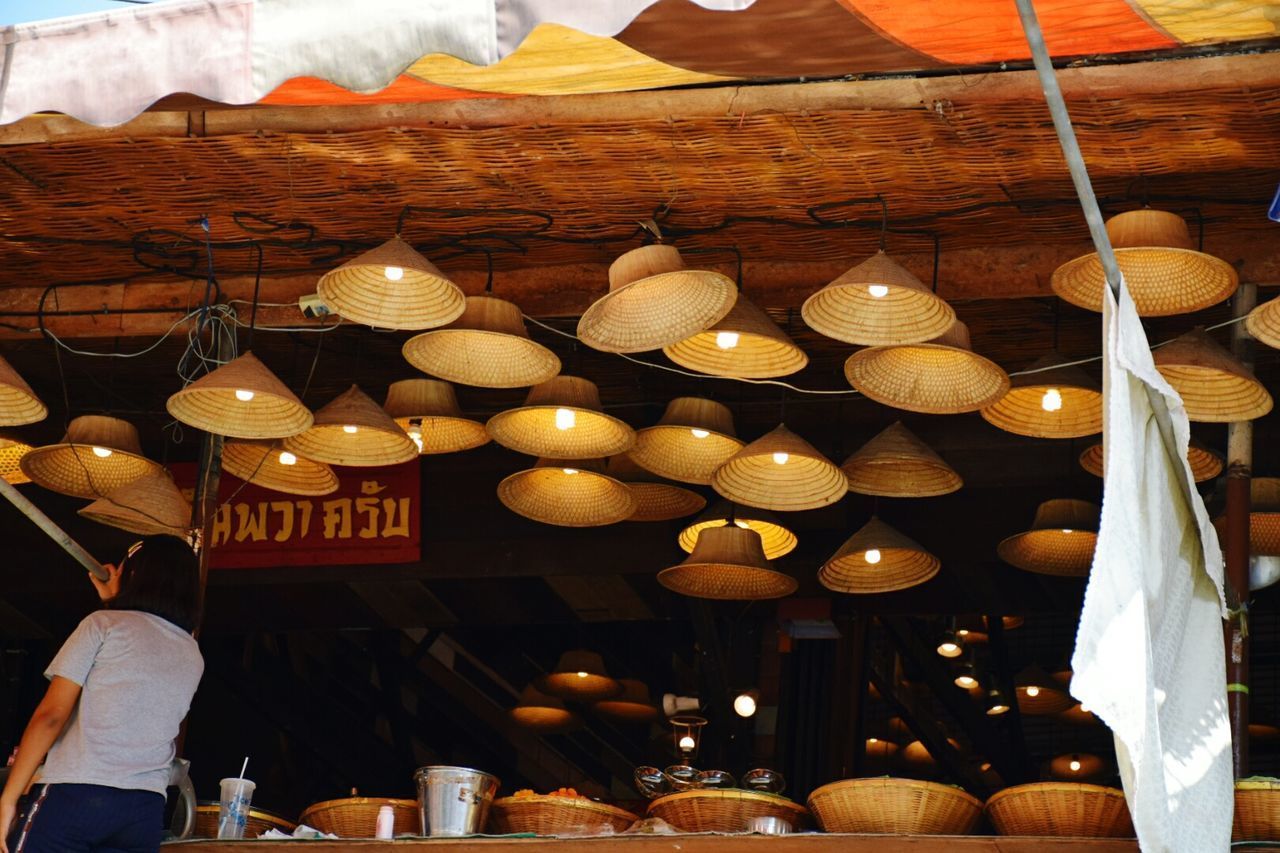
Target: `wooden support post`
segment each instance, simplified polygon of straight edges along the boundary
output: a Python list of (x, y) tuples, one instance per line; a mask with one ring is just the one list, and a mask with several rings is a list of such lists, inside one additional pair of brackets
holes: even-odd
[[(1227, 601), (1237, 612), (1226, 624), (1226, 660), (1228, 712), (1233, 736), (1233, 765), (1236, 778), (1249, 776), (1249, 647), (1247, 629), (1249, 586), (1251, 476), (1253, 456), (1253, 423), (1244, 421), (1228, 424), (1228, 461), (1226, 487), (1226, 521), (1225, 542)], [(1253, 367), (1253, 342), (1242, 322), (1232, 326), (1232, 352), (1245, 366)], [(1233, 317), (1245, 317), (1256, 304), (1256, 284), (1243, 282), (1232, 299)]]
[(993, 668), (991, 675), (993, 682), (998, 684), (1009, 706), (1007, 720), (1010, 731), (1009, 744), (1023, 779), (1035, 779), (1034, 770), (1027, 749), (1024, 730), (1019, 707), (1014, 674), (1010, 665), (1003, 616), (999, 614), (991, 614), (986, 617)]
[(836, 655), (834, 687), (832, 694), (832, 749), (829, 756), (828, 769), (832, 778), (849, 778), (861, 775), (865, 754), (865, 738), (864, 727), (869, 655), (868, 641), (870, 617), (860, 613), (839, 616), (838, 623), (841, 633)]

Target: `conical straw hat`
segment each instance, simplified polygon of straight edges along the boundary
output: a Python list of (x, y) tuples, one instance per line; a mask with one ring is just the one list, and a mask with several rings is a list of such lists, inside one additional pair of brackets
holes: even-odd
[[(1250, 480), (1250, 555), (1280, 555), (1280, 478), (1266, 477), (1255, 477)], [(1212, 520), (1219, 535), (1220, 544), (1225, 547), (1225, 515), (1220, 515)]]
[(622, 687), (622, 693), (615, 698), (597, 701), (591, 706), (593, 711), (603, 716), (625, 723), (647, 723), (657, 720), (660, 712), (651, 699), (649, 688), (644, 682), (633, 679), (617, 679)]
[(1219, 423), (1252, 420), (1267, 414), (1273, 407), (1272, 397), (1248, 368), (1201, 329), (1195, 329), (1153, 350), (1155, 367), (1181, 397), (1190, 421)]
[(643, 468), (668, 479), (709, 486), (714, 472), (746, 444), (735, 436), (731, 411), (723, 404), (702, 398), (678, 397), (670, 401), (661, 420), (654, 426), (637, 430), (635, 446), (629, 452), (632, 459)]
[(957, 491), (963, 484), (961, 477), (939, 456), (900, 422), (895, 422), (869, 441), (847, 459), (841, 467), (848, 479), (850, 491), (862, 494), (891, 497), (926, 497), (942, 495)]
[(313, 415), (292, 392), (249, 351), (202, 377), (169, 397), (165, 407), (173, 417), (184, 424), (218, 435), (250, 439), (275, 439), (297, 434), (312, 426)]
[[(1099, 433), (1102, 429), (1102, 398), (1100, 385), (1077, 367), (1052, 368), (1066, 360), (1059, 355), (1051, 353), (1035, 361), (1025, 372), (1012, 377), (1010, 390), (996, 403), (979, 411), (981, 416), (996, 427), (1011, 433), (1037, 438), (1077, 438)], [(1060, 404), (1057, 409), (1047, 408), (1055, 402)], [(1056, 391), (1056, 398), (1050, 396)]]
[(795, 373), (807, 365), (808, 357), (767, 314), (740, 292), (732, 310), (713, 326), (682, 341), (663, 348), (664, 354), (674, 362), (692, 370), (712, 375), (746, 378), (772, 378)]
[(402, 352), (408, 362), (425, 373), (455, 383), (488, 388), (511, 388), (532, 386), (547, 381), (559, 373), (562, 363), (550, 349), (530, 339), (519, 307), (508, 301), (489, 296), (468, 296), (463, 314), (445, 327), (417, 335), (404, 344)]
[(628, 251), (614, 261), (609, 270), (610, 291), (590, 306), (580, 319), (577, 329), (578, 338), (592, 348), (608, 352), (631, 353), (659, 349), (682, 341), (716, 323), (730, 311), (737, 297), (734, 282), (718, 272), (686, 269), (677, 248), (666, 245), (650, 245)]
[(841, 547), (819, 570), (818, 577), (823, 586), (837, 592), (859, 594), (891, 592), (916, 586), (932, 578), (940, 570), (940, 561), (917, 543), (873, 516), (867, 523), (844, 543)]
[(22, 472), (34, 482), (53, 491), (80, 498), (93, 499), (111, 494), (114, 490), (147, 474), (162, 471), (161, 466), (142, 455), (137, 431), (130, 423), (113, 417), (89, 415), (73, 418), (61, 443), (34, 448), (22, 457), (20, 464)]
[(522, 727), (547, 734), (564, 733), (581, 727), (582, 719), (578, 714), (566, 708), (563, 700), (543, 693), (530, 684), (522, 691), (517, 705), (508, 712), (513, 722)]
[[(631, 427), (619, 419), (603, 413), (598, 390), (594, 383), (579, 377), (560, 375), (530, 389), (523, 406), (496, 414), (485, 425), (492, 439), (505, 447), (534, 456), (571, 459), (604, 457), (628, 450), (635, 443), (635, 434)], [(572, 412), (569, 426), (563, 427), (562, 411)]]
[(682, 529), (678, 537), (678, 545), (687, 553), (691, 553), (696, 545), (698, 534), (707, 527), (719, 527), (731, 521), (737, 526), (755, 531), (761, 538), (763, 550), (767, 559), (772, 560), (784, 556), (794, 550), (798, 543), (796, 535), (775, 516), (766, 510), (749, 507), (734, 507), (729, 501), (720, 500), (701, 515), (691, 524)]
[(390, 384), (383, 408), (407, 434), (424, 455), (447, 453), (468, 450), (488, 443), (490, 438), (484, 424), (466, 417), (459, 408), (453, 387), (447, 382), (428, 379), (407, 379)]
[(707, 502), (703, 496), (693, 491), (665, 481), (639, 466), (625, 454), (618, 454), (606, 459), (605, 472), (609, 475), (629, 486), (637, 504), (636, 510), (628, 520), (640, 522), (666, 521), (686, 517), (704, 509)]
[(329, 465), (311, 460), (283, 449), (279, 442), (263, 441), (229, 441), (224, 444), (222, 462), (224, 471), (242, 480), (273, 491), (304, 496), (319, 496), (332, 493), (339, 488), (339, 480)]
[(31, 445), (14, 438), (0, 435), (0, 478), (13, 485), (25, 484), (31, 482), (30, 478), (21, 470), (20, 461), (25, 454), (32, 449)]
[(1092, 564), (1100, 518), (1100, 508), (1091, 502), (1071, 499), (1054, 499), (1043, 502), (1038, 508), (1031, 529), (1011, 536), (999, 543), (997, 552), (1001, 559), (1017, 568), (1036, 573), (1061, 576), (1087, 576)]
[(1275, 299), (1254, 308), (1246, 318), (1245, 327), (1254, 338), (1272, 348), (1280, 348), (1280, 299)]
[(94, 521), (141, 535), (167, 534), (185, 538), (191, 526), (192, 507), (165, 470), (150, 473), (112, 491), (109, 496), (100, 498), (79, 510), (79, 514)]
[(354, 385), (316, 412), (313, 426), (304, 433), (284, 439), (284, 449), (311, 460), (345, 466), (380, 466), (407, 462), (419, 456), (417, 446), (397, 423), (359, 388)]
[(1060, 721), (1074, 725), (1080, 725), (1089, 726), (1098, 725), (1102, 722), (1091, 711), (1085, 710), (1081, 703), (1075, 703), (1069, 708), (1057, 714), (1056, 719)]
[(958, 319), (949, 330), (940, 337), (925, 343), (870, 347), (856, 352), (847, 359), (844, 370), (846, 378), (853, 387), (872, 400), (900, 409), (933, 414), (952, 414), (975, 411), (998, 402), (1009, 389), (1010, 381), (1005, 371), (993, 362), (971, 351), (967, 326)]
[(794, 578), (771, 568), (763, 552), (760, 536), (751, 530), (729, 524), (724, 526), (706, 528), (700, 532), (693, 552), (680, 564), (664, 569), (658, 573), (658, 580), (664, 587), (683, 595), (697, 598), (744, 601), (775, 599), (789, 595), (797, 589), (798, 583)]
[[(1070, 782), (1075, 780), (1094, 779), (1106, 773), (1110, 769), (1103, 759), (1096, 755), (1084, 752), (1072, 752), (1055, 756), (1048, 764), (1048, 776), (1053, 779)], [(1072, 771), (1071, 767), (1073, 762), (1077, 765), (1078, 769)], [(1131, 829), (1124, 834), (1128, 835)]]
[(434, 265), (397, 236), (380, 246), (364, 253), (322, 276), (317, 283), (318, 294), (324, 303), (347, 320), (385, 329), (416, 330), (435, 328), (450, 323), (463, 313), (465, 300), (463, 292)]
[[(1200, 483), (1215, 479), (1224, 470), (1224, 461), (1221, 456), (1192, 437), (1187, 456), (1195, 482)], [(1080, 465), (1088, 472), (1099, 477), (1103, 477), (1103, 444), (1099, 442), (1091, 445), (1082, 452), (1079, 458)]]
[(534, 468), (517, 472), (503, 479), (496, 488), (499, 500), (511, 511), (530, 519), (548, 524), (569, 527), (604, 526), (629, 519), (636, 510), (637, 501), (627, 485), (600, 472), (602, 467), (598, 460), (545, 459), (538, 460)]
[(1025, 714), (1036, 716), (1046, 716), (1060, 713), (1072, 707), (1076, 702), (1057, 681), (1038, 666), (1029, 666), (1021, 671), (1015, 679), (1015, 689), (1019, 711)]
[(602, 657), (598, 653), (584, 650), (571, 650), (563, 653), (554, 668), (548, 673), (535, 680), (535, 686), (541, 691), (552, 696), (580, 701), (590, 701), (617, 696), (622, 692), (622, 686), (607, 674)]
[[(1140, 316), (1163, 316), (1190, 313), (1212, 306), (1230, 297), (1238, 287), (1238, 277), (1231, 265), (1222, 260), (1195, 250), (1185, 220), (1171, 212), (1143, 209), (1118, 214), (1107, 221), (1106, 226), (1119, 268)], [(1102, 311), (1102, 289), (1108, 285), (1096, 252), (1063, 263), (1052, 275), (1051, 286), (1061, 298), (1078, 306), (1095, 311)]]
[(806, 324), (823, 335), (848, 343), (870, 346), (917, 343), (931, 340), (945, 333), (956, 319), (953, 309), (912, 274), (888, 257), (883, 251), (879, 251), (809, 297), (802, 305), (801, 314)]
[(48, 409), (35, 395), (31, 388), (3, 357), (0, 357), (0, 426), (18, 426), (42, 421), (47, 415)]
[(839, 501), (848, 492), (848, 482), (844, 473), (808, 443), (782, 424), (769, 433), (744, 447), (714, 473), (711, 486), (722, 496), (737, 503), (780, 511), (794, 511), (819, 508)]

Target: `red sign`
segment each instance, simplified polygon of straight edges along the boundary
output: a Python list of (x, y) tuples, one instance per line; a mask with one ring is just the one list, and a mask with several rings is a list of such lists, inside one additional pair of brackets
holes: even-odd
[[(401, 465), (360, 468), (333, 467), (339, 479), (339, 489), (329, 495), (310, 497), (281, 493), (246, 483), (224, 472), (220, 478), (219, 505), (209, 529), (210, 568), (221, 569), (308, 565), (376, 564), (410, 562), (420, 559), (420, 463), (416, 460)], [(176, 480), (190, 498), (197, 467), (189, 462), (171, 465)]]

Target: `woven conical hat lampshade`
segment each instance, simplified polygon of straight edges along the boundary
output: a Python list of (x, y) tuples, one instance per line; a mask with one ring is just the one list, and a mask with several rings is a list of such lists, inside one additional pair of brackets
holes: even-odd
[(222, 459), (223, 470), (240, 479), (258, 486), (283, 493), (307, 496), (321, 496), (338, 490), (339, 480), (329, 465), (305, 458), (282, 448), (279, 442), (259, 441), (229, 441), (224, 444)]
[(622, 689), (619, 682), (608, 676), (601, 655), (590, 651), (574, 650), (563, 653), (553, 670), (537, 679), (535, 685), (540, 691), (555, 697), (580, 701), (591, 701), (614, 697), (620, 694)]
[(313, 415), (293, 393), (249, 351), (242, 355), (191, 383), (168, 398), (166, 408), (173, 417), (184, 424), (218, 435), (250, 439), (276, 439), (298, 434), (313, 424)]
[(1202, 330), (1195, 329), (1153, 350), (1155, 367), (1181, 397), (1190, 420), (1196, 422), (1225, 423), (1252, 420), (1267, 414), (1273, 406), (1273, 398), (1248, 368)]
[(466, 417), (459, 408), (453, 387), (447, 382), (428, 379), (407, 379), (390, 384), (383, 408), (406, 433), (424, 455), (439, 454), (468, 450), (486, 444), (491, 439), (483, 423)]
[(1049, 763), (1049, 776), (1054, 779), (1066, 781), (1074, 781), (1094, 779), (1105, 774), (1109, 769), (1107, 763), (1097, 755), (1081, 752), (1079, 753), (1068, 753), (1056, 756)]
[(534, 468), (516, 472), (500, 482), (497, 488), (498, 499), (511, 511), (530, 519), (552, 525), (570, 527), (604, 526), (629, 519), (636, 512), (637, 502), (630, 488), (625, 484), (603, 473), (600, 460), (553, 460), (539, 459)]
[(712, 479), (712, 487), (724, 497), (737, 503), (779, 511), (795, 511), (819, 508), (839, 501), (848, 492), (848, 482), (843, 472), (803, 439), (780, 424), (771, 432), (744, 447), (715, 472)]
[(662, 418), (655, 426), (638, 430), (635, 445), (630, 452), (631, 458), (647, 470), (665, 478), (708, 486), (716, 470), (743, 448), (744, 443), (735, 436), (731, 411), (721, 403), (701, 398), (679, 396), (669, 402)]
[(579, 377), (560, 375), (530, 389), (523, 406), (496, 414), (485, 425), (492, 439), (505, 447), (534, 456), (564, 459), (605, 457), (628, 450), (635, 443), (635, 432), (624, 422), (603, 412), (597, 387), (594, 383)]
[(738, 295), (733, 281), (718, 272), (686, 269), (677, 248), (665, 245), (649, 245), (626, 252), (611, 265), (609, 272), (609, 292), (590, 306), (580, 319), (577, 329), (577, 337), (589, 346), (606, 352), (631, 353), (658, 349), (678, 343), (712, 326), (731, 310)]
[(31, 449), (23, 456), (20, 465), (24, 474), (34, 482), (53, 491), (76, 497), (94, 499), (111, 494), (114, 490), (147, 474), (162, 471), (161, 466), (143, 456), (136, 428), (127, 422), (113, 417), (89, 415), (77, 417), (71, 421), (61, 443)]
[(753, 531), (731, 525), (706, 528), (700, 532), (693, 552), (681, 563), (658, 572), (658, 581), (665, 587), (680, 594), (697, 598), (744, 601), (776, 599), (790, 595), (799, 586), (795, 579), (770, 567), (764, 553), (759, 535)]
[(353, 386), (316, 412), (313, 426), (301, 434), (285, 439), (283, 448), (301, 457), (336, 465), (363, 467), (399, 464), (418, 457), (418, 448), (400, 426), (357, 386)]
[(1056, 720), (1073, 725), (1092, 726), (1101, 724), (1100, 719), (1090, 711), (1085, 709), (1081, 703), (1074, 703), (1070, 708), (1056, 715)]
[(1271, 348), (1280, 349), (1280, 299), (1275, 299), (1254, 308), (1247, 317), (1245, 321), (1246, 328), (1253, 337)]
[(946, 332), (955, 320), (953, 309), (916, 277), (880, 251), (875, 255), (852, 268), (808, 298), (802, 305), (801, 314), (806, 324), (823, 335), (848, 343), (871, 346), (918, 343), (934, 339)]
[(767, 378), (783, 376), (797, 372), (807, 365), (808, 357), (763, 310), (739, 293), (733, 308), (725, 317), (708, 329), (663, 349), (664, 354), (674, 362), (689, 369), (712, 375), (745, 378)]
[[(1195, 482), (1200, 483), (1215, 479), (1224, 470), (1224, 461), (1221, 456), (1192, 437), (1187, 456)], [(1103, 453), (1103, 444), (1099, 442), (1088, 447), (1080, 454), (1079, 461), (1083, 469), (1096, 476), (1102, 477), (1104, 460)]]
[(602, 700), (593, 703), (592, 710), (598, 714), (623, 723), (647, 723), (655, 721), (659, 716), (659, 709), (653, 704), (648, 686), (644, 682), (633, 679), (618, 679), (623, 692), (615, 698)]
[(981, 411), (981, 416), (996, 427), (1011, 433), (1037, 438), (1077, 438), (1099, 433), (1102, 429), (1102, 398), (1100, 384), (1076, 367), (1052, 367), (1067, 361), (1056, 353), (1051, 353), (1033, 363), (1026, 372), (1012, 377), (1010, 390), (997, 402)]
[(917, 543), (873, 516), (866, 524), (844, 543), (841, 547), (819, 570), (818, 577), (823, 586), (837, 592), (859, 594), (891, 592), (916, 586), (932, 578), (940, 569), (940, 561)]
[(462, 314), (466, 303), (463, 292), (434, 265), (397, 236), (378, 247), (360, 255), (321, 277), (317, 285), (318, 294), (326, 305), (348, 320), (384, 329), (415, 330), (434, 328), (450, 323)]
[[(1194, 250), (1187, 223), (1176, 214), (1164, 211), (1141, 209), (1118, 214), (1107, 221), (1106, 227), (1118, 265), (1140, 316), (1164, 316), (1195, 312), (1223, 301), (1235, 292), (1238, 282), (1235, 270), (1225, 261)], [(1054, 271), (1051, 280), (1052, 289), (1064, 300), (1093, 311), (1102, 311), (1102, 289), (1108, 285), (1097, 253), (1091, 253), (1068, 262)]]
[(532, 386), (547, 381), (559, 373), (562, 362), (551, 350), (530, 339), (520, 308), (511, 302), (489, 296), (468, 296), (463, 314), (445, 327), (415, 336), (405, 343), (402, 352), (411, 365), (428, 374), (454, 383), (489, 388), (512, 388)]
[(845, 363), (845, 376), (851, 385), (870, 399), (895, 408), (931, 414), (952, 414), (975, 411), (998, 402), (1008, 390), (1011, 381), (1002, 368), (971, 350), (967, 325), (957, 320), (943, 335), (925, 343), (870, 347), (854, 353)]
[(1044, 502), (1039, 506), (1031, 529), (1007, 538), (998, 544), (997, 552), (1001, 559), (1020, 569), (1036, 573), (1061, 576), (1084, 576), (1088, 574), (1092, 564), (1100, 518), (1100, 508), (1091, 502), (1071, 499), (1052, 499)]
[(31, 388), (3, 357), (0, 357), (0, 426), (18, 426), (42, 421), (47, 415), (47, 408), (35, 395)]
[(20, 462), (25, 454), (32, 449), (31, 445), (14, 438), (0, 435), (0, 478), (13, 485), (25, 484), (31, 482), (29, 477), (21, 471)]
[(666, 521), (685, 517), (705, 509), (707, 499), (693, 491), (663, 480), (639, 466), (625, 454), (618, 454), (606, 460), (605, 473), (628, 485), (636, 501), (637, 508), (628, 520), (642, 522)]
[[(1280, 555), (1280, 478), (1268, 477), (1255, 477), (1250, 479), (1250, 555), (1262, 555), (1273, 556)], [(1225, 516), (1219, 516), (1212, 521), (1218, 531), (1220, 543), (1225, 547)]]
[(950, 494), (963, 486), (962, 478), (939, 456), (900, 422), (895, 422), (869, 441), (845, 461), (841, 468), (848, 478), (850, 491), (861, 494), (890, 497), (926, 497)]
[(522, 727), (545, 734), (564, 733), (581, 727), (583, 721), (579, 715), (567, 709), (562, 699), (543, 693), (530, 684), (522, 690), (517, 706), (511, 709), (508, 713), (513, 722)]
[(185, 537), (191, 525), (192, 508), (166, 471), (156, 471), (148, 474), (111, 492), (109, 496), (98, 499), (79, 510), (79, 514), (94, 521), (141, 535), (164, 534)]
[(1067, 710), (1074, 705), (1075, 701), (1057, 681), (1039, 667), (1031, 666), (1019, 673), (1015, 680), (1015, 689), (1019, 711), (1024, 714), (1042, 716), (1057, 714)]
[(698, 536), (703, 529), (723, 526), (730, 521), (737, 526), (755, 531), (761, 538), (763, 550), (768, 560), (774, 560), (791, 552), (799, 544), (796, 535), (775, 516), (766, 510), (749, 507), (734, 507), (731, 502), (720, 500), (679, 533), (678, 545), (687, 553), (691, 553), (696, 545)]

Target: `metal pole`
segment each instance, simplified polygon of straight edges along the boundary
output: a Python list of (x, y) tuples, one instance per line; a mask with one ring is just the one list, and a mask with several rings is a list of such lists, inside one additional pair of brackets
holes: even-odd
[[(1233, 736), (1233, 765), (1236, 778), (1249, 776), (1249, 646), (1247, 628), (1249, 585), (1251, 482), (1253, 447), (1253, 424), (1249, 420), (1228, 424), (1228, 461), (1226, 487), (1225, 567), (1229, 598), (1240, 611), (1226, 623), (1227, 704)], [(1253, 342), (1242, 322), (1232, 326), (1232, 350), (1234, 355), (1251, 370), (1253, 364)], [(1255, 283), (1242, 283), (1232, 301), (1233, 317), (1245, 317), (1256, 305), (1257, 296)]]
[(109, 576), (103, 565), (11, 484), (0, 477), (0, 494), (51, 538), (59, 546), (96, 578), (105, 582)]

